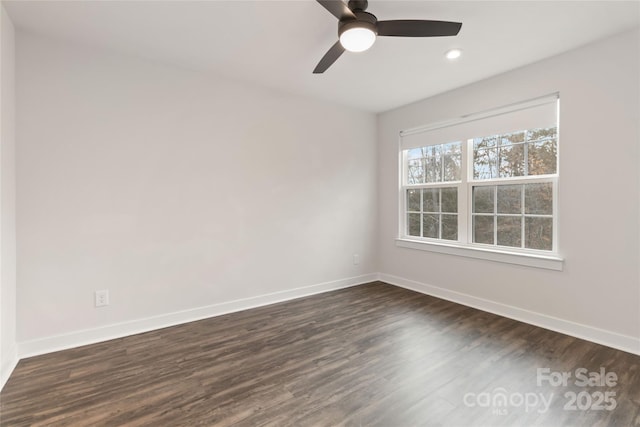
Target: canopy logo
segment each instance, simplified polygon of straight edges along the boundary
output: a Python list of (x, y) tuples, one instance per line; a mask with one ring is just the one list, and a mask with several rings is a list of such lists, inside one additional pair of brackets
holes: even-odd
[(466, 407), (474, 407), (491, 408), (491, 412), (496, 415), (508, 415), (508, 408), (524, 408), (525, 412), (531, 412), (535, 410), (539, 413), (543, 413), (547, 412), (553, 398), (553, 393), (549, 393), (548, 398), (542, 393), (537, 393), (531, 392), (523, 393), (515, 392), (509, 394), (505, 388), (499, 387), (490, 392), (474, 393), (466, 393), (462, 399)]

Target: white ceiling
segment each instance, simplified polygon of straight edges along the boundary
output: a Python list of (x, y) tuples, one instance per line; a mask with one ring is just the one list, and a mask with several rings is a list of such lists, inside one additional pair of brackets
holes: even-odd
[[(51, 1), (2, 1), (16, 28), (79, 44), (104, 48), (130, 55), (210, 72), (242, 81), (332, 101), (370, 111), (380, 112), (449, 90), (636, 27), (640, 26), (640, 1), (422, 1), (370, 0), (368, 10), (380, 19), (426, 19), (458, 21), (464, 23), (458, 37), (426, 38), (402, 38), (380, 37), (369, 51), (356, 54), (347, 52), (324, 74), (314, 75), (311, 70), (337, 38), (337, 20), (313, 0), (269, 1)], [(463, 49), (463, 56), (454, 62), (446, 61), (444, 52), (454, 47)]]

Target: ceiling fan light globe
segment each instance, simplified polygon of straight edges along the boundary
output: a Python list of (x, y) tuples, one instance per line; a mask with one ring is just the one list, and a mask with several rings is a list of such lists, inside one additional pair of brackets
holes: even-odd
[(370, 48), (374, 43), (376, 39), (376, 33), (370, 29), (363, 27), (354, 27), (349, 28), (342, 32), (339, 37), (341, 45), (348, 51), (353, 52), (363, 52)]

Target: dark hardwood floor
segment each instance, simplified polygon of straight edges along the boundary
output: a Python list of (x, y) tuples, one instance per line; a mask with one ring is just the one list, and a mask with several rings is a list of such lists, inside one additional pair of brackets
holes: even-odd
[[(96, 344), (22, 360), (0, 394), (0, 426), (230, 426), (500, 426), (640, 426), (640, 357), (379, 282), (355, 287)], [(564, 384), (551, 383), (565, 372), (571, 375)], [(590, 374), (592, 384), (581, 384)], [(594, 377), (603, 369), (605, 378)]]

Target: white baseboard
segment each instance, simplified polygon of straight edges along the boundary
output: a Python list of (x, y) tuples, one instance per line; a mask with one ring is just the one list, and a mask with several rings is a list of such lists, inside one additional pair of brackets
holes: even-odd
[(42, 338), (18, 343), (18, 357), (24, 358), (95, 343), (186, 323), (258, 307), (321, 293), (354, 286), (378, 280), (378, 273), (364, 275), (283, 291), (191, 309), (132, 321), (109, 325), (98, 328), (76, 331), (66, 334)]
[(10, 349), (6, 350), (6, 353), (1, 365), (0, 366), (0, 391), (1, 391), (12, 373), (17, 365), (19, 361), (17, 350), (17, 348), (14, 344)]
[(9, 362), (4, 364), (0, 373), (0, 391), (20, 359), (150, 331), (267, 305), (380, 280), (386, 283), (443, 299), (516, 320), (635, 354), (640, 355), (640, 339), (561, 319), (434, 286), (383, 273), (374, 273), (243, 299), (121, 323), (18, 343)]
[(378, 277), (380, 281), (400, 287), (453, 302), (540, 327), (617, 349), (634, 354), (640, 355), (640, 337), (633, 337), (561, 319), (508, 305), (484, 299), (438, 287), (387, 274), (380, 273)]

